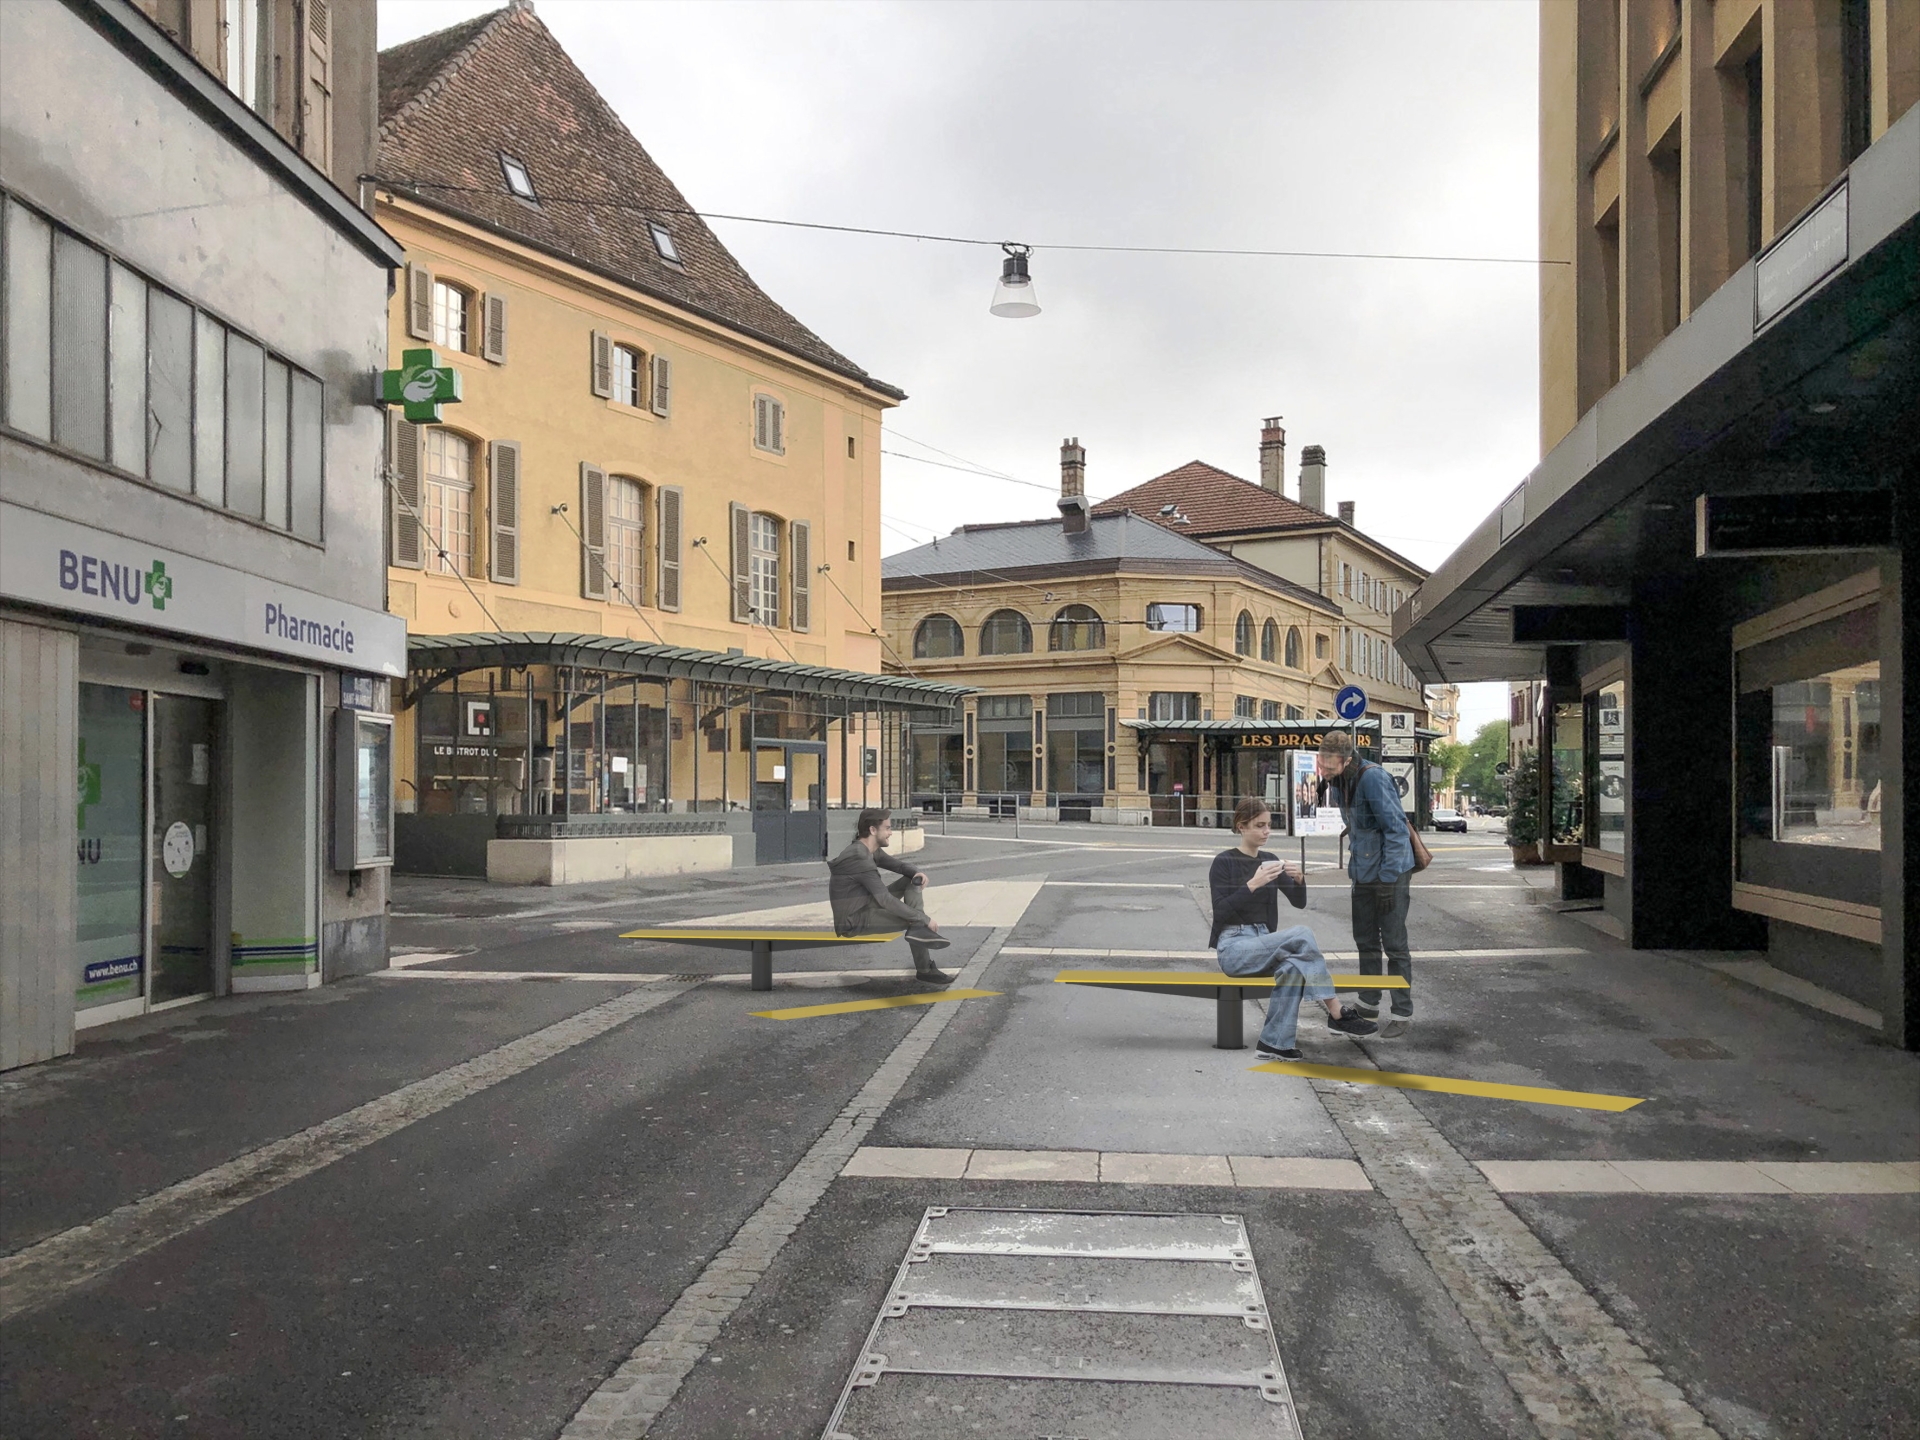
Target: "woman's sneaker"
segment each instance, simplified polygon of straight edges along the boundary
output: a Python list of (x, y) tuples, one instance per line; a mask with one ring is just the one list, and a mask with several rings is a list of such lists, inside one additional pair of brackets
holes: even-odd
[(1263, 1042), (1258, 1042), (1255, 1047), (1257, 1055), (1264, 1059), (1273, 1060), (1298, 1061), (1303, 1058), (1303, 1053), (1298, 1049), (1277, 1049), (1269, 1047)]
[(1328, 1029), (1351, 1036), (1367, 1036), (1375, 1034), (1379, 1028), (1377, 1024), (1358, 1015), (1343, 1013), (1340, 1018), (1328, 1018)]

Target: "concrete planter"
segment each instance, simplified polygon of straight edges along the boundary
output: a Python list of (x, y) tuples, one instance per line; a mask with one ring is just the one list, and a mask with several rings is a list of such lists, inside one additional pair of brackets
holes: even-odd
[(1523, 845), (1513, 844), (1509, 846), (1512, 854), (1512, 862), (1515, 867), (1537, 866), (1549, 863), (1541, 858), (1539, 845), (1535, 842)]

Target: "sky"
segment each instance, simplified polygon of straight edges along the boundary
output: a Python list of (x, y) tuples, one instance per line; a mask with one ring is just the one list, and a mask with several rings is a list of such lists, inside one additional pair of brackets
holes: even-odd
[[(886, 417), (882, 537), (890, 554), (967, 523), (1053, 514), (1061, 439), (1076, 436), (1088, 451), (1088, 492), (1108, 496), (1196, 458), (1255, 479), (1261, 418), (1284, 417), (1291, 494), (1305, 444), (1327, 449), (1329, 501), (1354, 500), (1358, 527), (1422, 565), (1437, 565), (1537, 462), (1537, 267), (1526, 264), (1096, 253), (1049, 247), (1114, 245), (1537, 258), (1537, 7), (1528, 0), (1314, 0), (1081, 3), (537, 0), (538, 14), (696, 209), (1029, 244), (1041, 315), (1014, 321), (989, 315), (999, 249), (712, 220), (712, 227), (767, 292), (837, 349), (911, 397)], [(380, 44), (392, 45), (496, 7), (483, 0), (380, 0)], [(1475, 686), (1464, 698), (1462, 736), (1507, 712), (1503, 686)]]

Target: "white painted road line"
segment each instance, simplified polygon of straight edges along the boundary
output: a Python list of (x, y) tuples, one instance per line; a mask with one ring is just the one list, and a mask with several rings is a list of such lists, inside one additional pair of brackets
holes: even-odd
[(0, 1320), (53, 1299), (139, 1255), (326, 1166), (610, 1030), (686, 991), (684, 983), (620, 996), (365, 1103), (349, 1111), (129, 1203), (92, 1222), (56, 1234), (0, 1260)]
[[(954, 1006), (932, 1005), (879, 1065), (865, 1085), (691, 1284), (685, 1289), (624, 1362), (591, 1394), (563, 1429), (559, 1440), (640, 1440), (748, 1294), (909, 1079), (958, 1009)], [(956, 979), (956, 989), (976, 986), (1010, 934), (1010, 928), (996, 928)]]
[(862, 1146), (839, 1173), (850, 1178), (1070, 1181), (1105, 1184), (1214, 1186), (1226, 1188), (1372, 1190), (1362, 1167), (1350, 1159), (1072, 1151), (1040, 1151)]
[(671, 975), (612, 972), (580, 972), (391, 969), (369, 973), (377, 978), (417, 980), (500, 981), (581, 981), (623, 984), (638, 984), (668, 981), (677, 978)]
[(1503, 1193), (1629, 1193), (1659, 1195), (1758, 1194), (1803, 1195), (1920, 1194), (1920, 1161), (1878, 1162), (1580, 1161), (1484, 1161), (1473, 1162), (1495, 1188)]

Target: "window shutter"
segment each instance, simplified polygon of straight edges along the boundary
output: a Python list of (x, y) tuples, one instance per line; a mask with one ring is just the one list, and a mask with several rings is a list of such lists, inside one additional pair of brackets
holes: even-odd
[(791, 579), (790, 628), (798, 633), (810, 631), (811, 552), (810, 543), (810, 524), (796, 519), (790, 526)]
[(301, 148), (303, 156), (324, 172), (330, 172), (332, 122), (330, 56), (331, 40), (330, 7), (327, 0), (307, 0), (308, 28), (301, 128)]
[(610, 338), (603, 332), (594, 331), (591, 338), (591, 390), (594, 395), (604, 398), (610, 398), (612, 393), (612, 346)]
[(651, 408), (654, 414), (667, 418), (671, 412), (671, 386), (672, 364), (669, 359), (656, 354), (652, 359)]
[(486, 360), (495, 364), (505, 364), (507, 356), (507, 299), (501, 295), (489, 293), (482, 296), (483, 334), (481, 352)]
[(784, 453), (784, 407), (779, 401), (768, 399), (769, 417), (770, 447), (775, 453)]
[(495, 441), (490, 446), (490, 478), (493, 539), (491, 577), (497, 583), (518, 584), (518, 557), (521, 469), (521, 447), (517, 442)]
[(419, 427), (405, 421), (396, 414), (392, 416), (390, 449), (393, 476), (392, 513), (392, 565), (420, 569), (423, 563), (418, 515), (421, 503), (421, 464)]
[(606, 472), (584, 461), (581, 465), (581, 500), (580, 529), (582, 540), (582, 558), (581, 585), (584, 598), (606, 599), (607, 590), (604, 562), (606, 493)]
[(768, 398), (762, 395), (754, 395), (753, 423), (754, 425), (753, 442), (757, 448), (765, 449), (770, 448), (768, 436)]
[(681, 609), (681, 574), (683, 493), (679, 487), (661, 487), (658, 491), (658, 558), (656, 567), (658, 579), (658, 605), (661, 610), (676, 612)]
[(737, 503), (730, 503), (732, 619), (736, 623), (749, 623), (751, 617), (750, 598), (750, 529), (749, 512), (746, 507)]
[(424, 267), (410, 263), (407, 268), (408, 304), (407, 333), (414, 338), (430, 340), (432, 335), (432, 315), (433, 277), (431, 271)]

